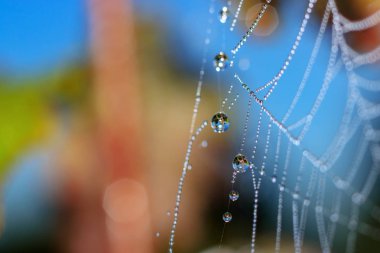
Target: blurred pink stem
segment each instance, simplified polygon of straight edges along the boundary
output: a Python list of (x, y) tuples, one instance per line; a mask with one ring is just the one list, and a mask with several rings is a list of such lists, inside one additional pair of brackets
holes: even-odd
[[(110, 246), (110, 252), (117, 252), (139, 253), (152, 252), (152, 248), (150, 224), (150, 218), (148, 210), (148, 199), (146, 195), (146, 190), (140, 182), (145, 178), (143, 174), (145, 166), (142, 151), (141, 117), (142, 113), (135, 50), (135, 41), (131, 0), (89, 0), (89, 7), (91, 23), (92, 55), (92, 61), (94, 73), (96, 111), (98, 123), (100, 157), (107, 175), (106, 184), (110, 185), (115, 182), (123, 182), (123, 184), (114, 184), (111, 190), (107, 190), (109, 197), (105, 198), (104, 203), (107, 208), (106, 220), (108, 227), (108, 234)], [(136, 216), (134, 220), (128, 219), (127, 215), (135, 212), (137, 210), (145, 215)]]

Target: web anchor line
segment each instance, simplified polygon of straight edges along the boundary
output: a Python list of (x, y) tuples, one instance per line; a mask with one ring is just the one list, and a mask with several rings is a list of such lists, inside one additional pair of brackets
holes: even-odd
[[(169, 245), (168, 252), (171, 253), (173, 252), (174, 242), (178, 219), (182, 195), (182, 191), (188, 168), (190, 158), (192, 150), (192, 145), (196, 138), (207, 125), (207, 121), (204, 121), (196, 131), (194, 135), (194, 130), (198, 114), (200, 104), (201, 100), (201, 94), (203, 85), (207, 59), (208, 46), (210, 42), (211, 26), (214, 20), (210, 18), (208, 21), (208, 27), (206, 30), (206, 36), (204, 42), (202, 61), (199, 74), (199, 77), (196, 90), (195, 99), (191, 121), (189, 133), (189, 138), (187, 146), (187, 150), (185, 155), (185, 159), (178, 185), (176, 199), (173, 216), (173, 224), (172, 222), (169, 238)], [(210, 0), (209, 11), (211, 15), (214, 9), (215, 0)]]

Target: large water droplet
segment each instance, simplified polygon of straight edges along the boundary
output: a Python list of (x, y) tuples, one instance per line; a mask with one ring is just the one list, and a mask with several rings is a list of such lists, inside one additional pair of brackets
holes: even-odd
[(229, 64), (229, 61), (227, 55), (223, 52), (219, 52), (214, 58), (214, 65), (217, 72), (218, 70), (218, 72), (227, 68)]
[(223, 112), (218, 112), (212, 117), (211, 122), (211, 126), (216, 133), (222, 133), (228, 130), (230, 124), (227, 115)]
[(227, 223), (231, 221), (232, 219), (232, 214), (229, 212), (225, 212), (223, 215), (223, 221)]
[(237, 191), (233, 190), (231, 190), (231, 193), (230, 191), (229, 196), (230, 200), (234, 201), (238, 200), (239, 196), (239, 193)]
[(244, 173), (249, 167), (250, 165), (248, 161), (245, 156), (241, 154), (237, 154), (234, 158), (233, 163), (232, 161), (232, 166), (235, 171), (240, 173)]
[(230, 12), (226, 6), (222, 7), (222, 8), (219, 13), (219, 21), (222, 23), (226, 23), (227, 20), (229, 16)]

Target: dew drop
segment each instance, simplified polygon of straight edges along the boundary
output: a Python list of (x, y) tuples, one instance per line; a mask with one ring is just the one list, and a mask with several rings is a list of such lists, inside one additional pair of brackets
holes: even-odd
[(207, 140), (203, 140), (201, 143), (201, 147), (204, 148), (205, 148), (209, 145), (208, 144)]
[(230, 200), (234, 201), (238, 200), (239, 196), (239, 193), (237, 191), (233, 190), (231, 190), (231, 193), (230, 191), (229, 196)]
[(347, 189), (348, 185), (347, 182), (338, 177), (334, 177), (333, 179), (334, 185), (335, 183), (336, 188), (341, 189)]
[(233, 169), (237, 172), (240, 173), (244, 173), (250, 166), (250, 164), (244, 155), (240, 154), (237, 154), (234, 158), (232, 164)]
[(364, 196), (360, 193), (354, 193), (352, 196), (352, 202), (354, 202), (354, 203), (359, 205), (363, 203), (365, 200)]
[(223, 112), (218, 112), (212, 117), (211, 122), (211, 126), (216, 133), (222, 133), (228, 130), (230, 124), (227, 115)]
[(192, 170), (192, 165), (190, 164), (188, 164), (187, 168), (188, 170)]
[(158, 232), (156, 232), (156, 237), (160, 237), (160, 233)]
[(271, 179), (272, 183), (276, 183), (277, 179), (277, 176), (275, 175), (273, 175)]
[(171, 212), (169, 211), (167, 211), (166, 215), (169, 217), (171, 214)]
[(334, 213), (330, 215), (330, 218), (331, 222), (336, 223), (339, 219), (339, 214), (338, 213)]
[(224, 24), (224, 22), (225, 24), (229, 16), (230, 12), (226, 6), (222, 7), (222, 8), (219, 13), (219, 21)]
[(232, 219), (232, 214), (229, 212), (225, 212), (223, 215), (223, 221), (227, 223), (231, 221)]
[(214, 66), (217, 72), (218, 72), (227, 68), (229, 64), (229, 61), (227, 55), (223, 52), (219, 52), (214, 58)]

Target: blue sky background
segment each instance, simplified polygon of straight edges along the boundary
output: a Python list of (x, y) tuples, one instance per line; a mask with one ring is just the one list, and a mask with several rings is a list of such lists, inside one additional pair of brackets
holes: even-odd
[(27, 1), (15, 0), (17, 1), (0, 1), (0, 32), (1, 36), (0, 43), (0, 73), (10, 75), (30, 75), (46, 73), (68, 62), (77, 60), (86, 56), (87, 52), (87, 21), (85, 9), (85, 1), (78, 0), (50, 1), (43, 0)]

